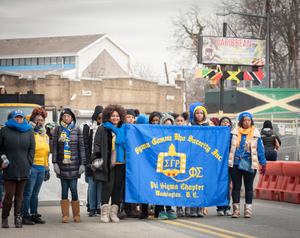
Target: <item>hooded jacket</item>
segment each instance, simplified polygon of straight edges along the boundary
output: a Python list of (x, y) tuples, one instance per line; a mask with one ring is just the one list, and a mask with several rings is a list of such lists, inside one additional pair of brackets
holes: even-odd
[[(79, 171), (79, 167), (86, 164), (85, 152), (82, 132), (79, 126), (76, 125), (76, 118), (73, 109), (69, 107), (67, 107), (62, 110), (62, 112), (67, 109), (71, 111), (74, 123), (74, 127), (70, 133), (71, 159), (72, 164), (63, 164), (62, 162), (64, 158), (64, 142), (58, 141), (60, 137), (62, 130), (60, 124), (55, 127), (53, 138), (53, 151), (52, 162), (58, 164), (60, 169), (60, 174), (57, 174), (57, 177), (61, 179), (66, 179), (70, 180), (73, 179), (80, 178)], [(60, 114), (59, 122), (63, 121), (62, 120), (63, 113)]]
[(268, 128), (263, 128), (261, 131), (261, 135), (263, 142), (263, 144), (265, 148), (265, 152), (272, 151), (276, 150), (275, 149), (275, 140), (276, 138), (281, 146), (281, 141), (277, 134), (272, 130), (274, 129)]

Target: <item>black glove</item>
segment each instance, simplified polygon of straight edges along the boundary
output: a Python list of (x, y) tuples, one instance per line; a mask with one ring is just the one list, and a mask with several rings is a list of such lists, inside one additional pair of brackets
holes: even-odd
[(37, 124), (36, 125), (34, 128), (35, 131), (39, 131), (41, 127)]
[(50, 172), (49, 171), (45, 171), (44, 181), (48, 181), (50, 178)]

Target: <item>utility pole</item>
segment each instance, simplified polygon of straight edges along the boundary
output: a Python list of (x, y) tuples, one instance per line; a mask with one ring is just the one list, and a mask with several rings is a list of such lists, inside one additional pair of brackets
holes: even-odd
[(168, 85), (169, 83), (169, 78), (167, 68), (166, 62), (164, 62), (165, 70), (167, 82)]
[[(219, 110), (219, 114), (220, 116), (223, 115), (223, 111), (224, 95), (224, 80), (223, 75), (220, 80), (220, 95)], [(226, 37), (227, 29), (227, 23), (224, 22), (223, 25), (223, 37)], [(225, 65), (222, 65), (221, 68), (222, 71), (225, 71)]]
[(270, 35), (269, 22), (269, 18), (271, 10), (271, 6), (270, 1), (272, 0), (266, 0), (266, 8), (267, 24), (267, 28), (266, 51), (266, 82), (266, 88), (271, 88), (272, 86), (271, 87), (270, 66)]
[(295, 66), (296, 80), (296, 88), (299, 88), (299, 79), (298, 75), (297, 60), (297, 56), (296, 51), (295, 40), (294, 33), (292, 36), (293, 49), (294, 53), (294, 62)]

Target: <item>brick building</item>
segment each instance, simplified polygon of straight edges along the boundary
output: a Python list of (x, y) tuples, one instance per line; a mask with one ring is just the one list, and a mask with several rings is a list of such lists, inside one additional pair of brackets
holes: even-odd
[(169, 111), (182, 112), (183, 108), (183, 100), (184, 80), (180, 79), (175, 80), (176, 84), (161, 84), (134, 76), (131, 71), (131, 66), (133, 61), (133, 57), (107, 35), (102, 35), (75, 36), (59, 37), (53, 37), (22, 39), (10, 39), (0, 40), (0, 60), (1, 64), (0, 69), (0, 87), (5, 87), (8, 93), (13, 93), (20, 90), (23, 94), (30, 90), (37, 94), (45, 94), (45, 105), (54, 105), (59, 109), (66, 106), (70, 106), (77, 111), (78, 116), (90, 116), (96, 105), (101, 105), (105, 106), (111, 103), (116, 103), (120, 104), (126, 108), (135, 108), (139, 109), (141, 113), (150, 113), (155, 110), (160, 111), (164, 113)]

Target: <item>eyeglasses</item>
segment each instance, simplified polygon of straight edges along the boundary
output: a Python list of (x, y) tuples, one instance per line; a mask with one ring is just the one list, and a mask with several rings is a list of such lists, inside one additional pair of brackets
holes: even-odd
[(154, 119), (156, 120), (151, 120), (151, 122), (158, 122), (160, 120), (158, 119)]

